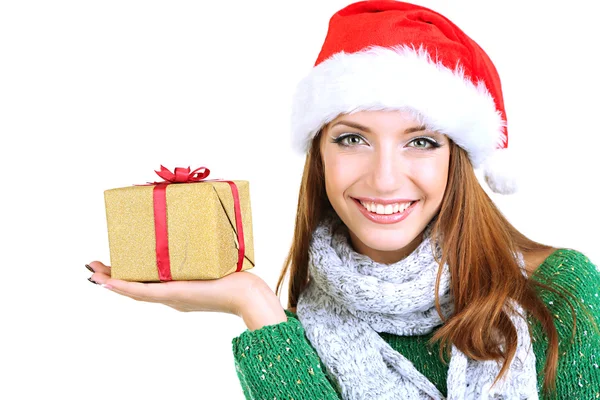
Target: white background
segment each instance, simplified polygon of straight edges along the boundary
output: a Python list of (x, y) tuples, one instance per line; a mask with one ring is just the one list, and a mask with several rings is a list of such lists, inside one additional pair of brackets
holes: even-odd
[[(249, 179), (251, 187), (257, 267), (253, 271), (274, 287), (291, 239), (303, 157), (292, 152), (289, 145), (289, 116), (292, 94), (297, 81), (310, 70), (322, 44), (330, 15), (349, 3), (341, 0), (287, 1), (3, 1), (0, 6), (0, 157), (3, 184), (0, 192), (1, 308), (0, 399), (60, 398), (65, 399), (243, 399), (231, 353), (231, 340), (246, 329), (239, 317), (210, 313), (181, 313), (162, 305), (136, 302), (89, 283), (85, 263), (98, 259), (109, 263), (103, 190), (157, 179), (152, 170), (164, 166), (209, 166), (212, 178)], [(597, 193), (599, 188), (598, 109), (597, 39), (600, 33), (590, 2), (506, 1), (418, 1), (445, 14), (486, 49), (503, 78), (511, 144), (528, 164), (522, 170), (523, 191), (511, 197), (493, 196), (510, 220), (529, 237), (555, 246), (577, 248), (599, 263)]]

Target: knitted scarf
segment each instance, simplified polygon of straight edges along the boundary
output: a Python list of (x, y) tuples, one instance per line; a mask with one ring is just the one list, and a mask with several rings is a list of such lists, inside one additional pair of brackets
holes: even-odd
[[(434, 304), (434, 291), (439, 265), (434, 258), (429, 228), (424, 231), (424, 239), (417, 249), (406, 258), (389, 265), (378, 263), (352, 250), (347, 229), (338, 217), (328, 217), (314, 231), (309, 253), (310, 284), (300, 295), (297, 306), (297, 314), (311, 343), (326, 367), (326, 372), (344, 400), (385, 399), (444, 399), (440, 391), (403, 356), (386, 343), (377, 333), (382, 332), (406, 336), (427, 334), (442, 323)], [(452, 345), (447, 382), (449, 400), (492, 399), (538, 399), (534, 352), (531, 346), (528, 325), (522, 317), (512, 316), (518, 335), (517, 351), (506, 375), (492, 387), (502, 365), (495, 361), (477, 361), (469, 359)], [(444, 316), (451, 315), (453, 306), (450, 291), (450, 277), (447, 264), (443, 268), (440, 286), (440, 303)], [(524, 316), (522, 309), (516, 304), (515, 310)]]

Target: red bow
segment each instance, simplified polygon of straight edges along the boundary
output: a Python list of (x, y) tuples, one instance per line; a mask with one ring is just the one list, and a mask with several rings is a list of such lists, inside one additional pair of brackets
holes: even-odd
[(155, 171), (157, 175), (163, 179), (168, 182), (175, 183), (186, 183), (197, 182), (201, 181), (206, 178), (210, 174), (210, 170), (205, 167), (201, 167), (196, 169), (192, 172), (190, 167), (184, 168), (176, 167), (173, 174), (173, 172), (161, 165), (160, 167), (160, 171)]

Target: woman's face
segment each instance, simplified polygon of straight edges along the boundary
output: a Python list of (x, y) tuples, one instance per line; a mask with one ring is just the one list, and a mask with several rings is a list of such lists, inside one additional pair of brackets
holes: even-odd
[(450, 147), (446, 136), (426, 129), (406, 111), (363, 111), (352, 114), (341, 115), (327, 125), (323, 131), (320, 144), (325, 174), (326, 193), (335, 211), (349, 229), (352, 243), (355, 250), (381, 263), (389, 264), (398, 261), (412, 252), (422, 240), (422, 232), (439, 210), (446, 186), (448, 175)]

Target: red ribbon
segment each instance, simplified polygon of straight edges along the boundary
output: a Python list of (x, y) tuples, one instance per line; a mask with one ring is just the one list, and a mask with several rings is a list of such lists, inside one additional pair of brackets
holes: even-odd
[(238, 189), (234, 182), (217, 179), (207, 180), (206, 178), (210, 172), (209, 168), (201, 167), (191, 171), (190, 167), (186, 168), (175, 168), (174, 173), (161, 165), (160, 171), (154, 171), (165, 181), (150, 183), (156, 186), (153, 188), (153, 201), (155, 228), (157, 267), (160, 281), (171, 281), (172, 277), (171, 273), (168, 240), (166, 188), (169, 184), (176, 183), (186, 183), (216, 181), (226, 182), (230, 185), (233, 197), (235, 214), (238, 245), (238, 259), (236, 272), (241, 271), (245, 252), (245, 246)]

